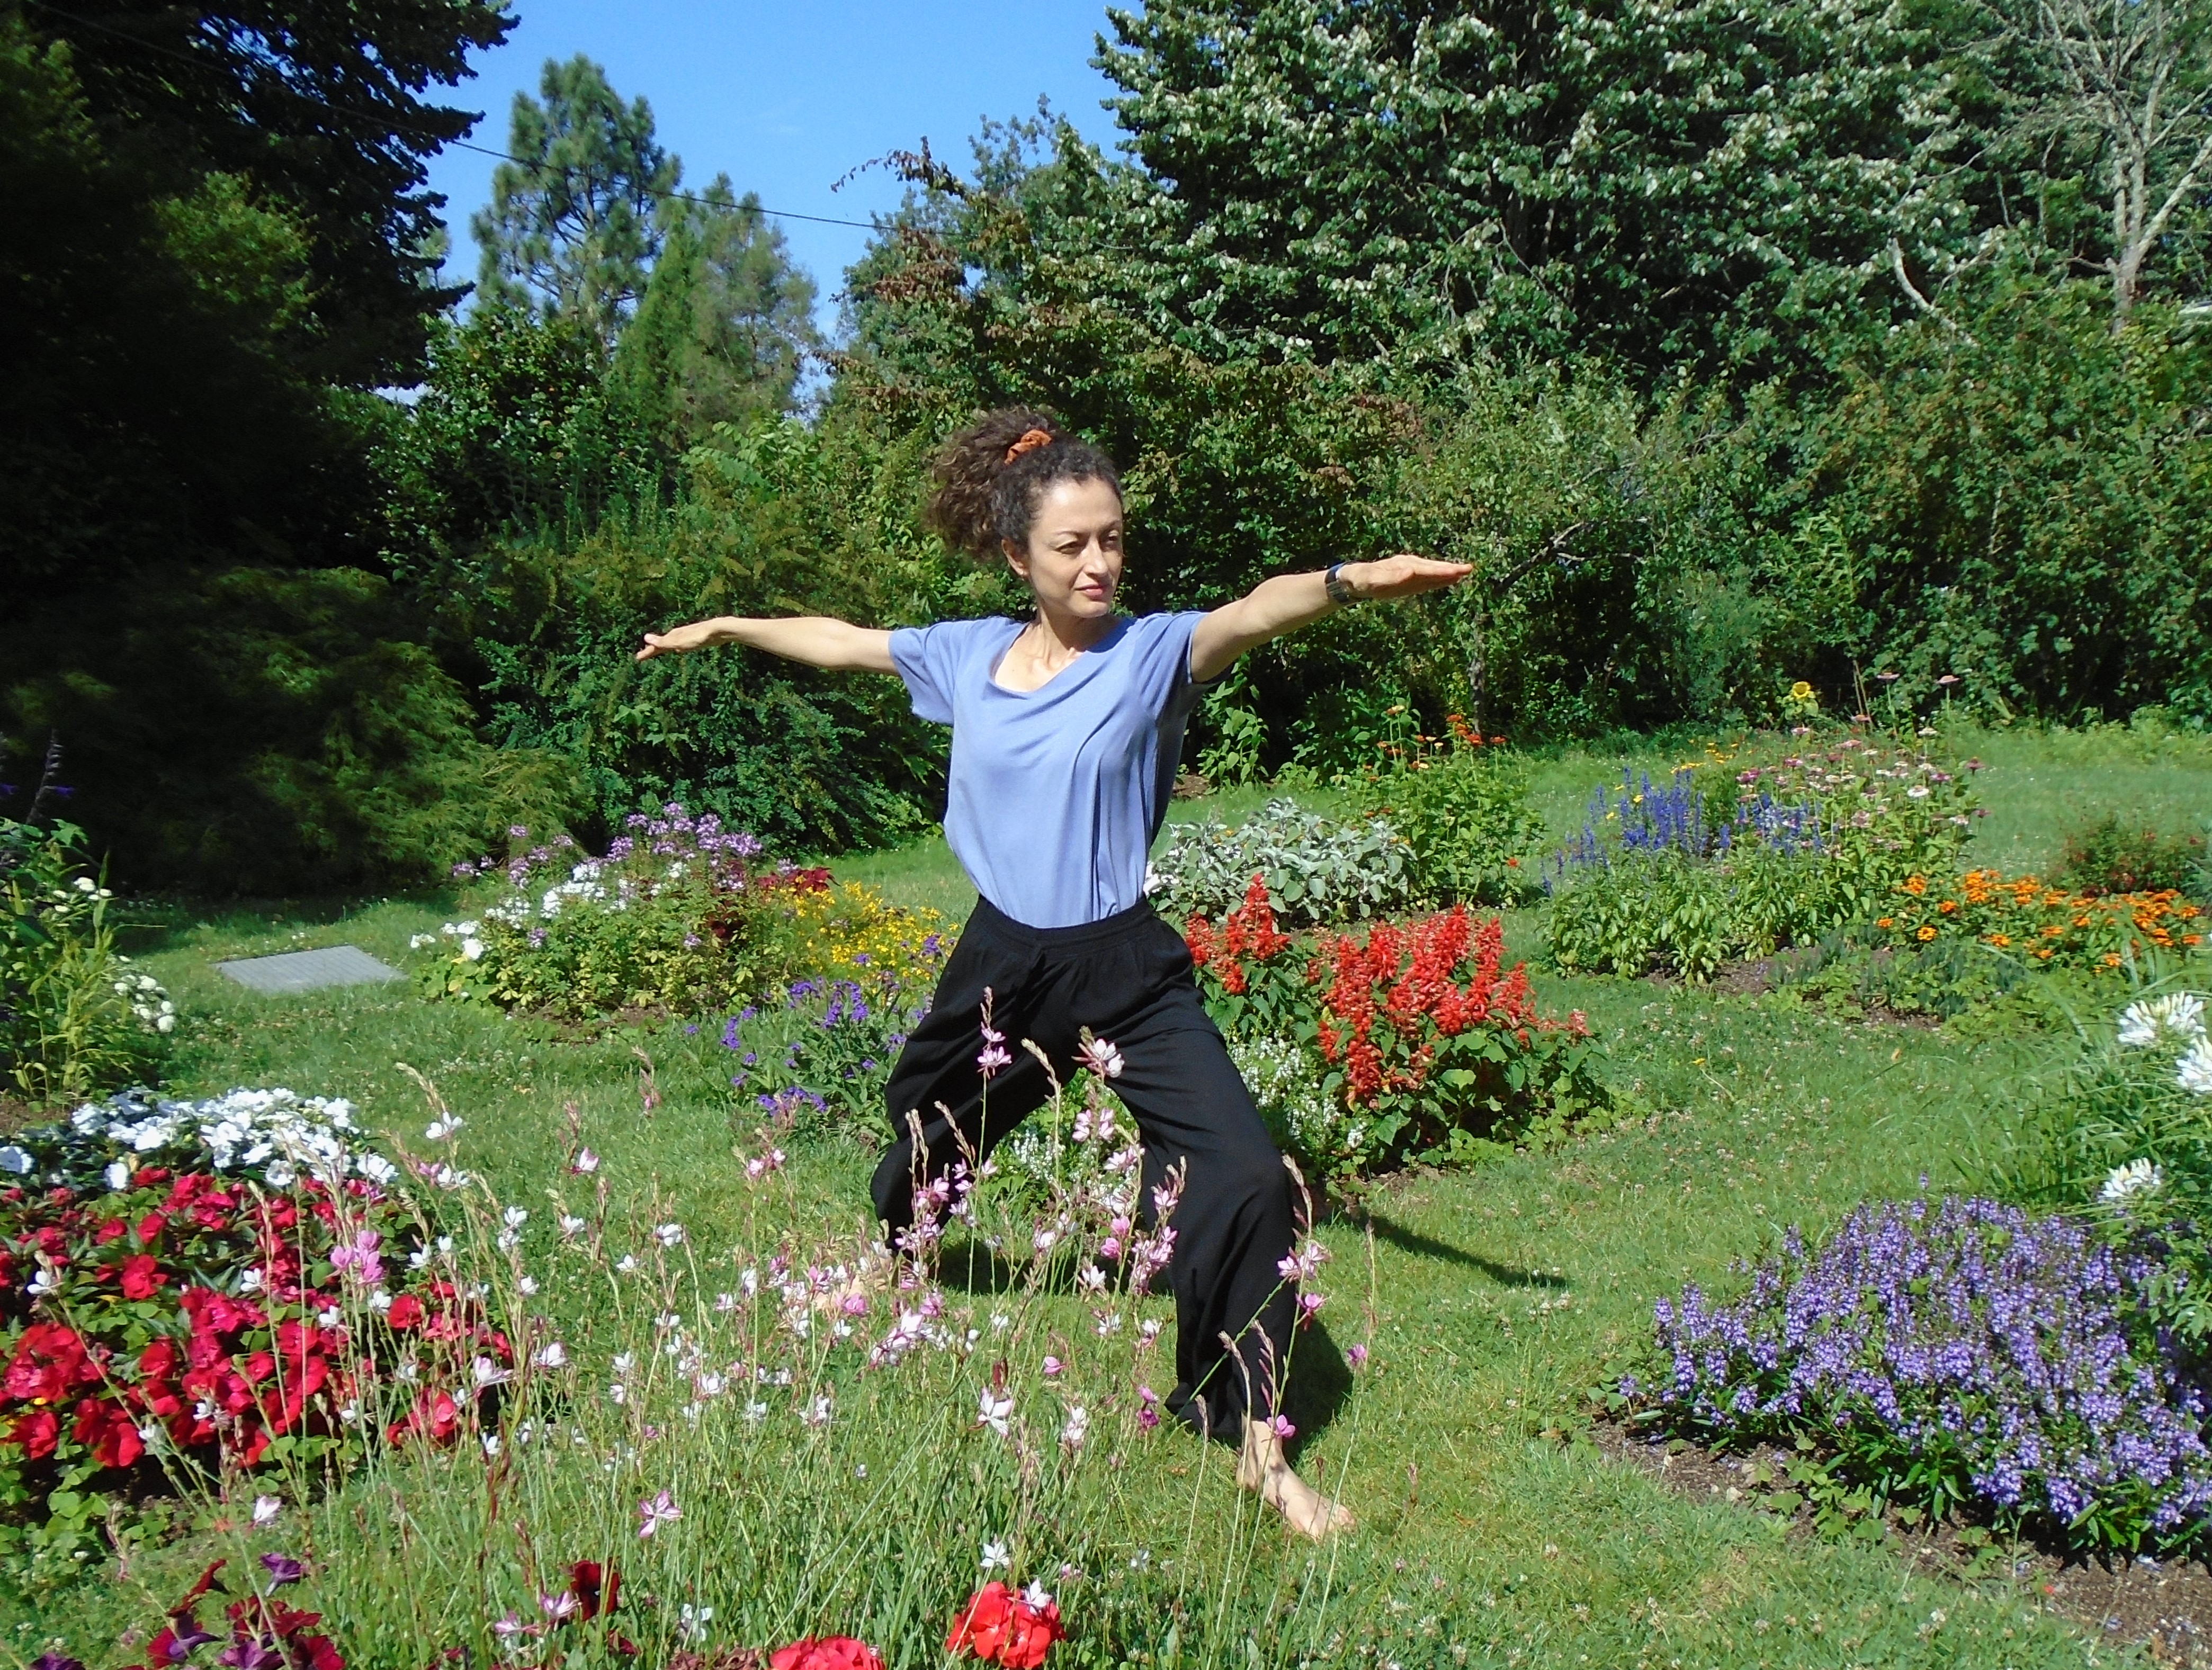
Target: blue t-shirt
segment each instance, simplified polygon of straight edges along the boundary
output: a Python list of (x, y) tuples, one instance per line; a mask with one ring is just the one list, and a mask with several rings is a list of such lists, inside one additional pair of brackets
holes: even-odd
[(1105, 918), (1140, 901), (1150, 847), (1165, 815), (1188, 718), (1206, 689), (1190, 677), (1190, 639), (1202, 610), (1119, 618), (1103, 638), (1037, 689), (1021, 693), (999, 686), (991, 675), (1025, 623), (1011, 618), (951, 621), (890, 633), (890, 654), (920, 718), (953, 726), (945, 829), (949, 844), (981, 895), (1013, 920), (1039, 928), (1077, 926)]

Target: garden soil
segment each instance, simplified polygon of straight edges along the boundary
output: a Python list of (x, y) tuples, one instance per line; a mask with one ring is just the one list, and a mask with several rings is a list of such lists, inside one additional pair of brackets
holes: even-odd
[[(2181, 1670), (2212, 1670), (2212, 1567), (2201, 1560), (2114, 1559), (2110, 1564), (2061, 1555), (2030, 1541), (1969, 1546), (1955, 1524), (1911, 1525), (1893, 1513), (1883, 1522), (1883, 1540), (1912, 1568), (1966, 1584), (2003, 1583), (2007, 1574), (2022, 1602), (2075, 1624), (2112, 1643), (2141, 1644), (2155, 1663)], [(1613, 1420), (1594, 1422), (1587, 1435), (1603, 1454), (1643, 1470), (1686, 1496), (1720, 1500), (1758, 1511), (1771, 1488), (1753, 1483), (1753, 1473), (1762, 1464), (1780, 1480), (1791, 1454), (1771, 1445), (1729, 1454), (1634, 1432)], [(1792, 1534), (1817, 1535), (1813, 1508), (1802, 1504), (1790, 1514)]]

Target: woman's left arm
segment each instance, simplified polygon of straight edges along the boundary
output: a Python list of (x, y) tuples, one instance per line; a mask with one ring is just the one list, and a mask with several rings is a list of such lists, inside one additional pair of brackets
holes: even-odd
[[(1192, 677), (1201, 683), (1223, 673), (1243, 653), (1329, 614), (1339, 606), (1328, 598), (1323, 571), (1276, 576), (1261, 583), (1244, 597), (1207, 613), (1194, 630), (1190, 657)], [(1376, 561), (1341, 564), (1338, 575), (1358, 599), (1390, 600), (1455, 586), (1473, 573), (1473, 565), (1401, 554)]]

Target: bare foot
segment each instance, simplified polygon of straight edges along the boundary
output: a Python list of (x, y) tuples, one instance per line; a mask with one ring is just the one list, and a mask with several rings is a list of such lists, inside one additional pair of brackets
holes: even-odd
[(1240, 1485), (1260, 1494), (1264, 1501), (1277, 1509), (1291, 1529), (1316, 1542), (1356, 1527), (1354, 1515), (1340, 1503), (1328, 1500), (1302, 1479), (1290, 1466), (1283, 1452), (1282, 1440), (1263, 1423), (1248, 1420), (1245, 1442), (1240, 1453), (1237, 1472)]

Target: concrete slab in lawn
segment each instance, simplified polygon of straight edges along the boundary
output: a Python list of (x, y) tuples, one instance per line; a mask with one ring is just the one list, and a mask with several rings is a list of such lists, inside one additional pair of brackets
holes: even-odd
[(267, 993), (301, 993), (328, 987), (403, 980), (405, 975), (356, 947), (341, 946), (221, 963), (216, 965), (222, 973), (248, 988)]

